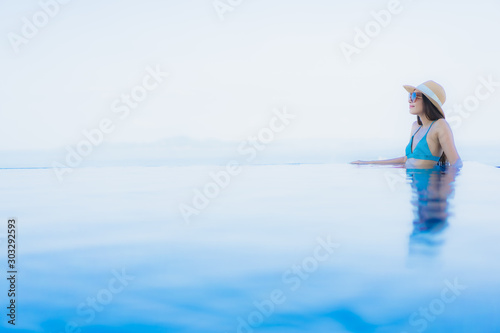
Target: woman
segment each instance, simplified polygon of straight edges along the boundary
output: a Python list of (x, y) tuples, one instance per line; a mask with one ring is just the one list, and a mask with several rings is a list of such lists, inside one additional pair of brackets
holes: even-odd
[(446, 98), (445, 91), (440, 85), (435, 82), (430, 80), (423, 83), (416, 87), (405, 85), (404, 87), (409, 93), (409, 113), (417, 116), (417, 120), (413, 123), (411, 131), (412, 136), (405, 152), (405, 156), (387, 160), (365, 161), (353, 161), (352, 164), (404, 164), (408, 168), (432, 168), (438, 165), (448, 165), (458, 168), (462, 167), (463, 163), (456, 149), (451, 129), (445, 118), (442, 108)]

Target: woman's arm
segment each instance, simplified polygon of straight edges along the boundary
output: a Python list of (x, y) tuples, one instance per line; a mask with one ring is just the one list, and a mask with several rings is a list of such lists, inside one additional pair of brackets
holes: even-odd
[(401, 157), (390, 159), (383, 160), (367, 161), (361, 161), (359, 160), (351, 162), (350, 164), (405, 164), (408, 157), (404, 156), (402, 157)]
[(452, 131), (448, 123), (443, 119), (439, 120), (440, 125), (438, 129), (438, 139), (441, 146), (448, 160), (452, 166), (459, 168), (463, 166), (462, 161), (458, 153), (455, 145)]

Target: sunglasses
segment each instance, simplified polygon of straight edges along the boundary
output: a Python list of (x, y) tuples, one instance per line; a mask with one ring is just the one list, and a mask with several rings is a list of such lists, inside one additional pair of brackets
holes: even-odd
[(422, 98), (422, 93), (413, 92), (409, 94), (409, 102), (414, 103), (418, 98)]

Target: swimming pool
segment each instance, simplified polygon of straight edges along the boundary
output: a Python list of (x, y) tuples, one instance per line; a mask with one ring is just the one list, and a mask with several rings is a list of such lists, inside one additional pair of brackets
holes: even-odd
[[(6, 169), (0, 171), (3, 249), (4, 260), (7, 217), (16, 217), (18, 225), (18, 288), (16, 330), (21, 332), (424, 332), (496, 332), (500, 330), (499, 213), (500, 168), (466, 161), (458, 174), (433, 170), (413, 170), (388, 166), (333, 164), (260, 165), (242, 166), (239, 173), (215, 182), (213, 176), (224, 170), (224, 166), (78, 168), (61, 184), (50, 169)], [(11, 329), (3, 312), (1, 327)], [(180, 207), (192, 209), (188, 219)], [(9, 289), (4, 278), (0, 290)], [(2, 304), (8, 303), (3, 291)]]

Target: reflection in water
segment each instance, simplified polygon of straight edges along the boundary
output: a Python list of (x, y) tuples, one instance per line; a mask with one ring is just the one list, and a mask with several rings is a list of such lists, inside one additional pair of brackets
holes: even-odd
[(454, 168), (436, 167), (429, 169), (407, 169), (407, 179), (411, 184), (413, 193), (411, 202), (413, 206), (414, 210), (413, 231), (410, 236), (409, 245), (409, 255), (435, 255), (444, 241), (442, 238), (443, 232), (446, 228), (448, 224), (448, 218), (450, 214), (449, 200), (453, 195), (454, 191), (455, 179), (460, 170)]

